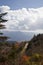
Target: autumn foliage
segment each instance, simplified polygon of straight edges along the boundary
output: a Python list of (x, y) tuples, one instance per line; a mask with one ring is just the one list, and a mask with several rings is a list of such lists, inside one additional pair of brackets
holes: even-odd
[(24, 57), (22, 57), (24, 61), (26, 61), (30, 59), (30, 57), (25, 55), (22, 56)]

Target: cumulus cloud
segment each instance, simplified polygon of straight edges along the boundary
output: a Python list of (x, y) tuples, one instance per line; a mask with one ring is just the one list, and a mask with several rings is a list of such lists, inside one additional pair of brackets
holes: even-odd
[(0, 6), (0, 13), (4, 13), (9, 11), (10, 9), (10, 7), (6, 6)]
[(37, 8), (27, 8), (29, 9), (25, 8), (24, 8), (16, 10), (11, 10), (9, 6), (0, 6), (0, 13), (8, 12), (7, 15), (6, 15), (2, 18), (9, 20), (5, 23), (4, 24), (6, 25), (7, 29), (5, 30), (9, 30), (7, 31), (12, 30), (14, 31), (17, 30), (20, 31), (18, 30), (27, 31), (36, 31), (40, 32), (40, 30), (43, 31), (43, 7)]

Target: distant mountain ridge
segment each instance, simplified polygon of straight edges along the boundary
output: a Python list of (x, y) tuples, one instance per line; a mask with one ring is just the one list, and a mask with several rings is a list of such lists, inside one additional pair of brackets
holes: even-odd
[(28, 32), (15, 31), (3, 31), (4, 35), (9, 36), (7, 37), (11, 37), (7, 40), (14, 41), (27, 41), (31, 39), (33, 37), (34, 33)]

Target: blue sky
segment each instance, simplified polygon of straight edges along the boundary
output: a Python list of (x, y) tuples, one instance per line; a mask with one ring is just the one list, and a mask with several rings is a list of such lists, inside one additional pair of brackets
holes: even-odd
[(0, 0), (0, 6), (5, 5), (9, 6), (11, 9), (15, 9), (26, 8), (34, 8), (43, 7), (43, 0)]

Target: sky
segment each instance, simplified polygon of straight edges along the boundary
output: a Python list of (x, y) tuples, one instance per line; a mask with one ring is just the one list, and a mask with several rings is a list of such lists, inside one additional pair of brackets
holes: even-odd
[(7, 14), (1, 18), (8, 20), (6, 23), (2, 23), (5, 25), (6, 25), (6, 31), (15, 31), (26, 32), (39, 33), (43, 33), (43, 0), (0, 0), (0, 14), (3, 13), (7, 12)]
[(0, 6), (5, 5), (6, 7), (6, 5), (10, 7), (11, 9), (15, 9), (26, 8), (35, 8), (42, 7), (43, 5), (43, 0), (0, 0)]

